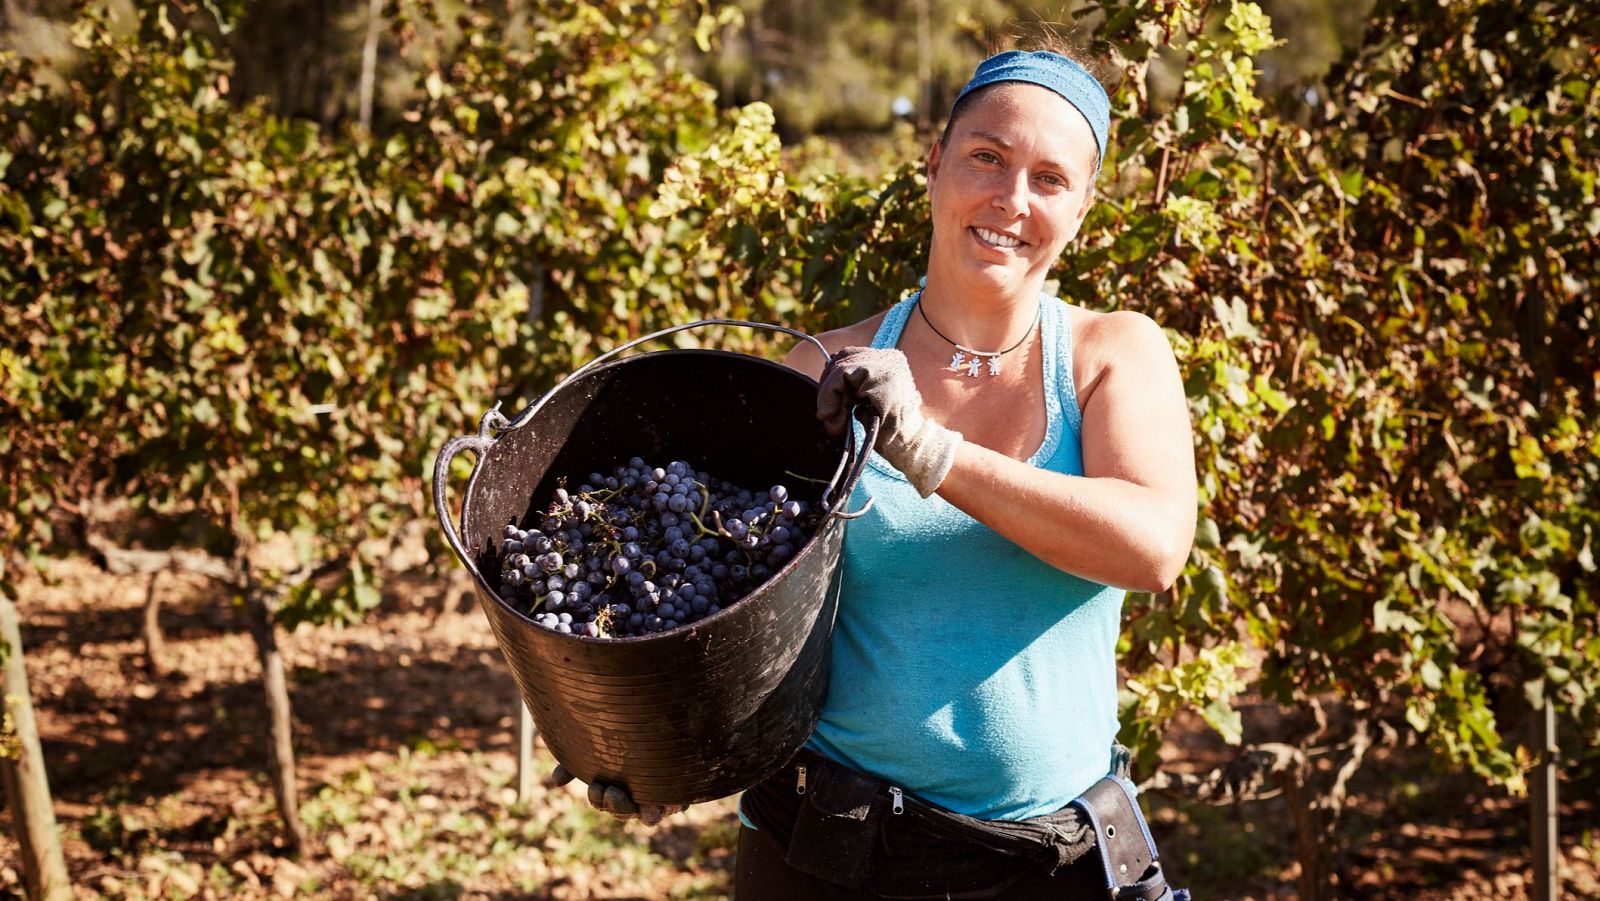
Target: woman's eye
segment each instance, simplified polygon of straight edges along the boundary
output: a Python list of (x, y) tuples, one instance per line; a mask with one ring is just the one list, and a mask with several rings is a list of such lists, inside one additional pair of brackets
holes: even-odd
[(1066, 188), (1067, 184), (1065, 180), (1057, 175), (1047, 173), (1039, 176), (1039, 179), (1046, 184), (1054, 188)]

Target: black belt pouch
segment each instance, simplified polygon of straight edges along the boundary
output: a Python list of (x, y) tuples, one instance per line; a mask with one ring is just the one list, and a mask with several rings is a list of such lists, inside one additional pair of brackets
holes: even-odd
[(886, 804), (879, 794), (884, 784), (879, 780), (849, 768), (834, 766), (816, 766), (810, 792), (800, 806), (789, 843), (786, 862), (796, 869), (853, 889), (865, 888), (874, 876), (873, 860), (879, 837), (879, 828)]
[(1098, 781), (1072, 803), (1085, 813), (1094, 827), (1106, 884), (1111, 897), (1119, 901), (1188, 901), (1188, 891), (1171, 889), (1164, 876), (1153, 839), (1131, 788), (1116, 776), (1107, 776)]

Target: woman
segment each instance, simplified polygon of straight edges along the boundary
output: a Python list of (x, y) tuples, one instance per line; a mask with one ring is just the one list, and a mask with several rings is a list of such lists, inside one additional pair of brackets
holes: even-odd
[[(1087, 849), (1087, 822), (1071, 804), (1113, 770), (1117, 728), (1115, 652), (1124, 590), (1162, 592), (1174, 583), (1191, 547), (1197, 499), (1189, 419), (1178, 368), (1160, 327), (1138, 312), (1097, 313), (1044, 295), (1043, 282), (1084, 221), (1106, 145), (1110, 103), (1097, 80), (1064, 54), (1048, 51), (1000, 53), (979, 65), (926, 158), (933, 233), (923, 290), (881, 314), (821, 337), (831, 360), (803, 341), (786, 362), (821, 381), (817, 414), (837, 433), (848, 427), (851, 413), (883, 417), (874, 457), (858, 491), (874, 505), (848, 528), (829, 694), (816, 731), (801, 758), (743, 796), (735, 894), (738, 901), (894, 897), (1105, 898), (1107, 873)], [(614, 811), (636, 810), (616, 787), (591, 786), (591, 798)], [(928, 817), (898, 817), (907, 805)]]
[[(1046, 277), (1085, 219), (1106, 141), (1110, 104), (1096, 79), (1060, 52), (1011, 52), (985, 60), (959, 96), (945, 130), (926, 157), (933, 235), (924, 288), (888, 311), (821, 337), (831, 361), (805, 341), (789, 354), (788, 364), (820, 380), (819, 414), (835, 432), (847, 426), (851, 405), (884, 417), (875, 457), (858, 491), (875, 501), (865, 517), (849, 524), (829, 697), (810, 747), (818, 753), (950, 810), (982, 820), (1026, 820), (1059, 812), (1111, 769), (1116, 722), (1115, 648), (1123, 590), (1164, 592), (1181, 572), (1192, 542), (1197, 497), (1187, 405), (1173, 354), (1159, 326), (1140, 313), (1096, 313), (1044, 295)], [(787, 770), (746, 796), (735, 895), (740, 900), (871, 897), (786, 862), (785, 811), (767, 831), (752, 808), (795, 791), (796, 773)], [(1104, 897), (1105, 886), (1088, 862), (1020, 873), (999, 897)], [(849, 854), (826, 853), (841, 870)]]

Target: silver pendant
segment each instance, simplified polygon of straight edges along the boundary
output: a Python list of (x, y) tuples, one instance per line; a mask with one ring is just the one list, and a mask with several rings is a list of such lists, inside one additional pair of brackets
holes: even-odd
[(987, 374), (992, 377), (1001, 374), (1000, 354), (986, 354), (958, 345), (950, 361), (949, 371), (972, 378), (978, 378), (984, 369), (984, 364), (987, 363)]

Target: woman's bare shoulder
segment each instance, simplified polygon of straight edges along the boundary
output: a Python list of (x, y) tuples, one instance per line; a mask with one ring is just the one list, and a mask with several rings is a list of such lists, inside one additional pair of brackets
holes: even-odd
[(1069, 304), (1068, 313), (1072, 333), (1074, 378), (1080, 403), (1086, 406), (1100, 383), (1116, 368), (1137, 373), (1152, 365), (1160, 365), (1172, 361), (1172, 351), (1165, 334), (1157, 323), (1145, 314), (1128, 310), (1100, 312)]
[(1096, 345), (1109, 345), (1114, 351), (1118, 345), (1131, 341), (1136, 343), (1148, 340), (1153, 335), (1162, 334), (1158, 325), (1145, 314), (1130, 310), (1118, 310), (1101, 312), (1070, 304), (1066, 304), (1071, 323), (1075, 346), (1086, 345), (1088, 349), (1094, 349)]
[[(887, 311), (884, 311), (857, 323), (816, 336), (827, 350), (830, 356), (845, 347), (870, 345)], [(784, 360), (785, 364), (813, 378), (820, 378), (826, 361), (810, 341), (800, 341), (790, 351)]]

